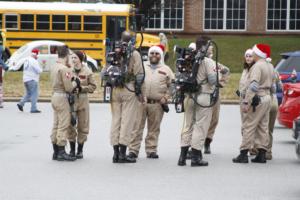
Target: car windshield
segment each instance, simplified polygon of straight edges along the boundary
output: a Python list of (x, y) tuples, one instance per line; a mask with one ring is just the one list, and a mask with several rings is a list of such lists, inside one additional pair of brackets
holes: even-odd
[(300, 57), (294, 57), (292, 56), (288, 58), (286, 59), (287, 60), (283, 59), (277, 64), (276, 69), (279, 72), (291, 72), (295, 69), (298, 72), (300, 72)]

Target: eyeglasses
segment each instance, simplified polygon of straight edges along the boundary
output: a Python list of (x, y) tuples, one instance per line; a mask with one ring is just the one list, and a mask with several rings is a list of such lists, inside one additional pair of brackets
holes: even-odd
[(254, 56), (251, 55), (247, 55), (244, 57), (248, 58), (252, 58)]
[(150, 55), (161, 55), (157, 52), (151, 52)]

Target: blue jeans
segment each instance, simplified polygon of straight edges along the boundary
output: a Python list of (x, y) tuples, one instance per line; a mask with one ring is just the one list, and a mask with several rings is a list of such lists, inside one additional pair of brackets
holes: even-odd
[(31, 111), (35, 111), (37, 110), (37, 106), (36, 106), (38, 98), (38, 82), (37, 82), (33, 80), (29, 81), (24, 83), (24, 84), (26, 91), (25, 95), (24, 95), (19, 103), (22, 106), (24, 106), (26, 102), (31, 102)]

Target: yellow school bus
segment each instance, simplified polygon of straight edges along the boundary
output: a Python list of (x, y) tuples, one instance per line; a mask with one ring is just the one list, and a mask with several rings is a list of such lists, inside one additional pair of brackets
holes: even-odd
[[(0, 29), (6, 30), (6, 46), (13, 52), (28, 42), (36, 40), (54, 40), (63, 42), (69, 46), (72, 50), (83, 50), (90, 56), (103, 64), (105, 61), (105, 40), (115, 41), (120, 39), (121, 34), (124, 30), (135, 31), (135, 8), (129, 4), (119, 4), (89, 3), (83, 4), (77, 3), (55, 2), (14, 2), (8, 1), (6, 2), (0, 1)], [(144, 41), (142, 47), (146, 49), (152, 46), (160, 43), (159, 37), (152, 35), (144, 34)], [(141, 36), (138, 36), (136, 45), (139, 46)]]

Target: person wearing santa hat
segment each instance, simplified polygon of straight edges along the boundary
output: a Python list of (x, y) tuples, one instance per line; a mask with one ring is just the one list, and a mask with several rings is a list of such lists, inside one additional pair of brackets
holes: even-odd
[(147, 121), (148, 131), (147, 135), (145, 139), (145, 146), (146, 150), (147, 158), (154, 159), (160, 158), (157, 152), (158, 140), (160, 133), (160, 126), (163, 118), (164, 112), (168, 112), (167, 107), (168, 101), (171, 97), (171, 89), (170, 89), (172, 80), (175, 78), (173, 73), (169, 66), (164, 64), (163, 53), (161, 46), (153, 46), (148, 50), (148, 55), (149, 61), (145, 62), (145, 75), (144, 88), (143, 93), (145, 97), (145, 104), (140, 104), (138, 107), (140, 116), (137, 121), (133, 132), (133, 136), (129, 146), (129, 157), (133, 158), (137, 158), (139, 153), (140, 148), (143, 137), (143, 133), (146, 121)]
[[(271, 105), (271, 94), (276, 89), (273, 87), (274, 79), (274, 70), (272, 64), (270, 63), (271, 59), (270, 57), (271, 51), (270, 46), (265, 44), (257, 44), (252, 48), (253, 52), (253, 59), (256, 63), (250, 68), (249, 73), (248, 80), (246, 84), (246, 92), (242, 101), (242, 112), (247, 113), (247, 116), (243, 123), (242, 143), (240, 147), (240, 154), (235, 158), (233, 160), (234, 163), (248, 163), (248, 152), (251, 148), (255, 138), (256, 140), (256, 145), (258, 149), (258, 153), (255, 158), (250, 160), (254, 163), (266, 163), (266, 151), (268, 150), (269, 138), (269, 116)], [(253, 105), (254, 103), (258, 103), (258, 105)]]
[(23, 97), (17, 105), (18, 109), (23, 112), (23, 108), (26, 102), (31, 102), (31, 113), (40, 113), (41, 111), (37, 109), (37, 106), (36, 106), (38, 98), (38, 94), (39, 86), (38, 86), (40, 74), (41, 74), (43, 70), (40, 66), (39, 62), (37, 60), (39, 52), (39, 50), (37, 49), (33, 49), (30, 56), (24, 61), (23, 68), (23, 80), (26, 91), (25, 95)]

